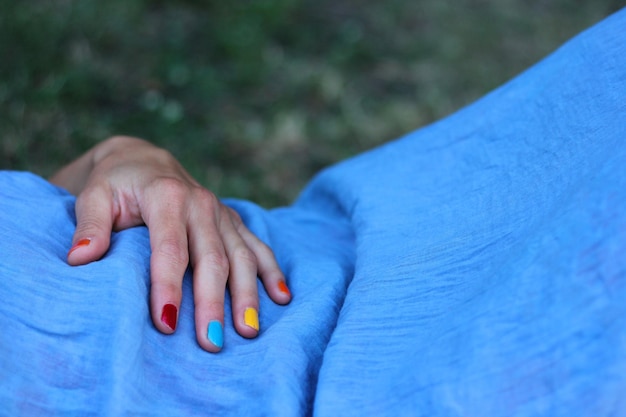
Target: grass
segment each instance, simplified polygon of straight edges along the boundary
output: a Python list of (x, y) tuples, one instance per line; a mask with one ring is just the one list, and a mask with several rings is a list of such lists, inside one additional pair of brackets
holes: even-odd
[(171, 150), (197, 179), (220, 195), (251, 199), (267, 207), (290, 203), (315, 172), (328, 165), (392, 139), (442, 117), (480, 97), (551, 52), (564, 41), (624, 5), (614, 0), (459, 0), (453, 3), (436, 0), (371, 2), (360, 0), (266, 0), (230, 2), (119, 0), (33, 0), (26, 2), (0, 0), (0, 169), (30, 170), (46, 176), (105, 137), (119, 133), (140, 136)]

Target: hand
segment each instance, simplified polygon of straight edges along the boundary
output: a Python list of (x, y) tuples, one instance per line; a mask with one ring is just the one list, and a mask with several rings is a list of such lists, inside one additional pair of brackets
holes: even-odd
[(103, 142), (57, 173), (50, 181), (77, 195), (76, 206), (77, 226), (68, 255), (68, 263), (72, 265), (86, 264), (102, 257), (109, 248), (111, 232), (145, 224), (149, 230), (152, 253), (150, 262), (151, 276), (150, 304), (153, 324), (163, 333), (173, 333), (176, 328), (182, 295), (182, 279), (188, 265), (192, 266), (196, 333), (197, 341), (204, 350), (218, 352), (223, 346), (224, 307), (225, 287), (229, 286), (232, 298), (232, 309), (234, 325), (239, 334), (248, 338), (257, 336), (259, 329), (258, 318), (259, 304), (257, 282), (257, 273), (272, 300), (280, 304), (288, 304), (291, 296), (272, 251), (247, 229), (236, 212), (222, 204), (215, 195), (198, 184), (168, 152), (140, 139), (119, 136)]

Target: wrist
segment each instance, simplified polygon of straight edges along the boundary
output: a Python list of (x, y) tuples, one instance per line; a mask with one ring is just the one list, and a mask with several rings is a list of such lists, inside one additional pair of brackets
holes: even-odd
[(93, 167), (103, 160), (115, 153), (124, 151), (125, 152), (131, 147), (146, 143), (144, 140), (128, 136), (118, 135), (109, 138), (101, 142), (92, 149), (91, 162)]

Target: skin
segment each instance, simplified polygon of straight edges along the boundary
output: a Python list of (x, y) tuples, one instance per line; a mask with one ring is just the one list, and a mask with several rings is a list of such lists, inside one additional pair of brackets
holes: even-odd
[(278, 304), (288, 304), (292, 298), (288, 291), (281, 291), (280, 283), (285, 280), (272, 251), (247, 229), (236, 212), (222, 204), (215, 195), (196, 182), (169, 152), (140, 139), (117, 135), (99, 144), (55, 174), (50, 180), (77, 196), (76, 205), (77, 226), (67, 260), (70, 265), (83, 265), (100, 259), (109, 249), (111, 232), (145, 224), (149, 229), (152, 253), (150, 261), (151, 273), (150, 301), (152, 321), (159, 331), (169, 335), (175, 331), (160, 319), (165, 304), (173, 304), (180, 311), (183, 275), (188, 265), (192, 266), (196, 335), (199, 346), (210, 352), (217, 352), (221, 349), (207, 339), (207, 327), (210, 321), (217, 320), (223, 325), (225, 288), (229, 286), (232, 298), (232, 310), (234, 325), (240, 335), (247, 338), (257, 337), (258, 331), (244, 323), (244, 311), (250, 307), (259, 310), (257, 279), (258, 275), (271, 299)]

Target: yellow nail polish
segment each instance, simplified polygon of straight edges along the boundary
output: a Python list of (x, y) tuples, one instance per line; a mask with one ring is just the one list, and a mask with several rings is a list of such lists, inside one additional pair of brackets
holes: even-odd
[(245, 309), (244, 316), (244, 323), (248, 326), (256, 330), (257, 331), (259, 331), (259, 324), (258, 313), (256, 309), (251, 307)]

